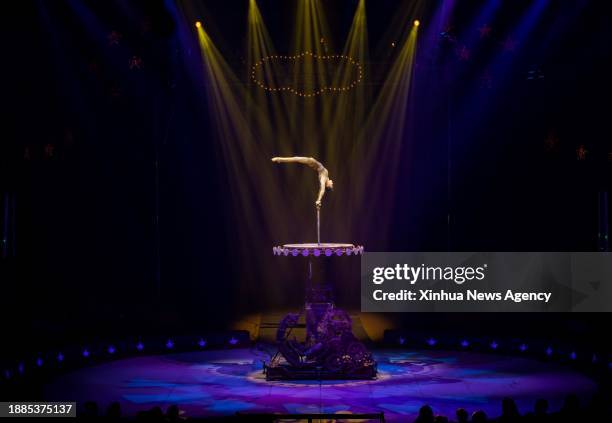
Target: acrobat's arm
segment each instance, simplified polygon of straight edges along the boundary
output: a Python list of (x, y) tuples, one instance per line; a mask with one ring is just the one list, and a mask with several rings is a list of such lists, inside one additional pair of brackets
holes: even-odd
[(320, 209), (322, 204), (322, 199), (325, 193), (326, 185), (325, 178), (322, 177), (319, 179), (320, 183), (320, 187), (315, 205), (317, 209)]

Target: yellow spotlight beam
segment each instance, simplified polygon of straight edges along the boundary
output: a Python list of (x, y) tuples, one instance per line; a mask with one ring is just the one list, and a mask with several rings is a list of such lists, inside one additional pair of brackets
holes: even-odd
[[(227, 189), (231, 197), (234, 211), (233, 221), (242, 222), (239, 231), (228, 227), (228, 233), (240, 254), (241, 259), (252, 272), (241, 286), (245, 298), (250, 298), (261, 289), (261, 280), (268, 280), (272, 282), (278, 277), (272, 267), (264, 265), (252, 252), (253, 246), (245, 242), (236, 242), (237, 239), (269, 240), (273, 227), (275, 235), (282, 239), (288, 238), (288, 226), (283, 214), (288, 211), (273, 206), (287, 202), (282, 196), (274, 174), (274, 168), (270, 162), (271, 151), (261, 142), (256, 125), (250, 125), (246, 115), (247, 93), (242, 83), (235, 75), (201, 25), (197, 30), (203, 65), (207, 103), (214, 126), (217, 132), (215, 139), (218, 152), (218, 161), (225, 166), (226, 182)], [(272, 301), (281, 299), (283, 292), (279, 290), (267, 294)], [(287, 267), (283, 262), (278, 266)]]
[[(406, 123), (414, 61), (416, 50), (418, 31), (418, 25), (412, 25), (409, 34), (391, 67), (383, 86), (369, 114), (365, 127), (358, 138), (351, 156), (351, 173), (355, 179), (355, 201), (362, 206), (365, 227), (389, 220), (394, 201), (394, 197), (397, 193), (395, 185), (400, 164), (400, 153), (407, 136)], [(389, 228), (381, 227), (379, 242), (384, 244), (388, 238)], [(375, 206), (363, 208), (363, 204), (372, 204)]]

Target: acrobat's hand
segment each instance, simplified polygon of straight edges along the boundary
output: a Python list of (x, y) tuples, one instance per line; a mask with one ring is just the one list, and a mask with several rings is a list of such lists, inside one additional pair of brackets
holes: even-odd
[(320, 209), (322, 205), (322, 204), (321, 200), (317, 200), (315, 203), (316, 209), (319, 210), (320, 210)]

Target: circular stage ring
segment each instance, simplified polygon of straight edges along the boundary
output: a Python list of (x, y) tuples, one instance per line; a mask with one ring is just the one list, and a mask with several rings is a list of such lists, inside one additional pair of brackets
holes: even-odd
[(285, 244), (273, 247), (273, 254), (277, 256), (291, 256), (296, 257), (301, 256), (305, 257), (309, 256), (320, 257), (343, 256), (362, 255), (365, 247), (348, 243), (297, 243), (295, 244)]

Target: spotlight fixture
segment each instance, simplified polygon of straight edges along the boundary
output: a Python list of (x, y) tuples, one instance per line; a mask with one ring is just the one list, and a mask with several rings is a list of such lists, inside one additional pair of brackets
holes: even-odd
[(416, 28), (417, 27), (420, 25), (420, 21), (417, 19), (416, 18), (413, 22), (413, 24)]
[(200, 27), (201, 29), (202, 25), (201, 21), (196, 21), (195, 23), (195, 27), (199, 29)]

